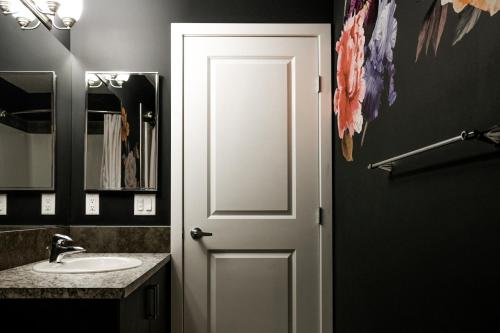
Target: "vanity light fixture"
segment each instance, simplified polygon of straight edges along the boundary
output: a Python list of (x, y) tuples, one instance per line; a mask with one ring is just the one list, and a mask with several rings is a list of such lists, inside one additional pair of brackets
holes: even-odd
[(98, 88), (105, 84), (106, 86), (110, 86), (114, 88), (123, 88), (123, 84), (129, 80), (131, 74), (125, 73), (105, 73), (101, 74), (87, 74), (87, 83), (89, 88)]
[(97, 75), (93, 74), (87, 74), (87, 83), (90, 89), (91, 88), (98, 88), (102, 86), (103, 82)]
[(121, 88), (123, 85), (123, 83), (128, 81), (130, 77), (130, 75), (128, 74), (117, 74), (114, 80), (118, 85)]
[[(22, 30), (33, 30), (37, 28), (42, 24), (50, 31), (53, 27), (59, 30), (68, 30), (80, 19), (83, 9), (83, 0), (0, 0), (0, 11), (5, 15), (11, 15), (16, 19)], [(63, 26), (59, 26), (54, 22), (57, 15), (63, 24)]]

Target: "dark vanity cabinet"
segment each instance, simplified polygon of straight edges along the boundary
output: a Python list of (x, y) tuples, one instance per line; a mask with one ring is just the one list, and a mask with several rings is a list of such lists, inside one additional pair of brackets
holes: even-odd
[(167, 275), (168, 264), (132, 294), (119, 302), (118, 314), (119, 322), (119, 330), (113, 332), (128, 333), (137, 333), (141, 332), (158, 333), (170, 332), (170, 276), (169, 269)]
[[(170, 263), (167, 263), (127, 297), (118, 299), (85, 299), (84, 290), (81, 296), (71, 295), (72, 298), (56, 299), (52, 298), (32, 299), (0, 299), (0, 320), (2, 324), (1, 332), (21, 332), (52, 333), (56, 332), (89, 333), (161, 333), (170, 332)], [(68, 294), (73, 293), (69, 289)]]

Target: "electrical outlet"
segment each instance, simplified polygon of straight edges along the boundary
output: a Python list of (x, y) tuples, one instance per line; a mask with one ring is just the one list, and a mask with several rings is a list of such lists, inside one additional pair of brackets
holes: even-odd
[(43, 193), (41, 196), (41, 214), (44, 215), (54, 215), (56, 214), (55, 205), (56, 198), (55, 193)]
[(134, 199), (134, 215), (140, 215), (142, 216), (147, 215), (149, 216), (156, 215), (156, 195), (154, 194), (135, 194)]
[(99, 194), (86, 194), (86, 215), (99, 215)]
[(0, 194), (0, 215), (7, 215), (7, 195), (5, 194)]

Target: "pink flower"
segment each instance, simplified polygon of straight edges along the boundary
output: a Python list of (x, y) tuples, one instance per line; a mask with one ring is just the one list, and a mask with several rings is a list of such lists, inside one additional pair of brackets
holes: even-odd
[(339, 137), (342, 139), (346, 131), (352, 136), (355, 132), (359, 134), (362, 128), (363, 120), (361, 112), (362, 103), (364, 99), (366, 87), (365, 83), (363, 66), (364, 60), (364, 50), (365, 38), (363, 25), (367, 11), (365, 7), (358, 13), (347, 20), (339, 40), (336, 44), (336, 50), (338, 54), (337, 69), (337, 86), (334, 98), (334, 109), (338, 122)]

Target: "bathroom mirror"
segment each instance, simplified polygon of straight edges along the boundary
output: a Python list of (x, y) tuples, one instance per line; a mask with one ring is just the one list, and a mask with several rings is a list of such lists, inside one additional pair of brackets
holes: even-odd
[(0, 71), (0, 190), (54, 190), (55, 120), (56, 76), (54, 72)]
[(158, 73), (116, 72), (86, 72), (86, 138), (85, 171), (85, 189), (92, 191), (157, 191), (159, 104), (158, 90), (159, 80)]

